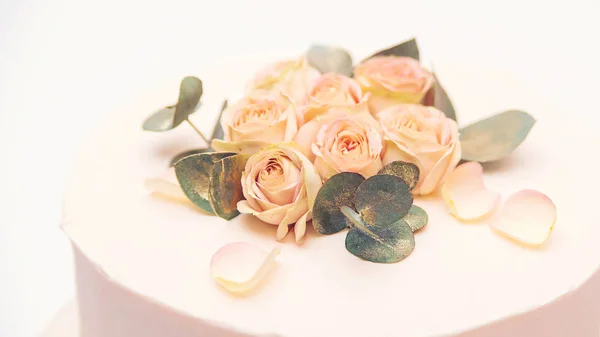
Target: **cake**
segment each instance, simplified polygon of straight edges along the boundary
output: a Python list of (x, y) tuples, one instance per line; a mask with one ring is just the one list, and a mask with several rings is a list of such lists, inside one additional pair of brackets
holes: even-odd
[[(505, 198), (524, 188), (540, 190), (551, 197), (559, 215), (552, 234), (542, 247), (533, 248), (517, 243), (489, 229), (489, 218), (464, 222), (449, 212), (439, 189), (414, 197), (414, 202), (427, 212), (427, 226), (414, 233), (416, 246), (397, 263), (374, 263), (349, 253), (345, 248), (346, 233), (323, 235), (310, 225), (301, 239), (291, 226), (289, 234), (251, 214), (241, 214), (228, 220), (206, 213), (191, 202), (169, 200), (152, 193), (145, 184), (149, 178), (163, 177), (165, 181), (178, 182), (168, 162), (183, 152), (207, 146), (193, 128), (182, 125), (160, 134), (140, 130), (140, 124), (152, 109), (170, 102), (176, 93), (174, 84), (139, 101), (140, 105), (117, 113), (88, 140), (77, 162), (65, 201), (62, 227), (72, 242), (76, 269), (78, 318), (81, 337), (197, 337), (248, 337), (403, 336), (419, 337), (440, 336), (488, 337), (493, 336), (597, 336), (600, 325), (600, 277), (597, 272), (600, 248), (595, 240), (600, 233), (590, 214), (594, 206), (593, 196), (572, 194), (574, 186), (587, 186), (591, 194), (599, 184), (588, 177), (595, 164), (587, 144), (596, 144), (600, 140), (583, 113), (571, 112), (567, 121), (578, 128), (565, 128), (565, 118), (555, 108), (543, 104), (528, 88), (502, 70), (436, 63), (436, 71), (455, 102), (461, 123), (480, 120), (492, 113), (516, 107), (534, 112), (538, 121), (521, 146), (502, 161), (484, 164), (485, 187)], [(265, 251), (280, 250), (273, 268), (253, 293), (243, 297), (229, 292), (211, 277), (210, 266), (215, 252), (234, 242), (248, 242)], [(224, 64), (215, 66), (215, 73), (201, 75), (207, 90), (201, 109), (188, 117), (205, 135), (212, 130), (223, 99), (244, 91), (248, 79), (235, 77), (248, 65)]]

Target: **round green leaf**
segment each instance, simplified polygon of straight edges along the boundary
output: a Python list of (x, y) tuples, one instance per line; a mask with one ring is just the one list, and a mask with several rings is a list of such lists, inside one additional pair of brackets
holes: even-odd
[(520, 145), (525, 139), (534, 125), (536, 121), (532, 116), (525, 112), (516, 110), (509, 110), (477, 122), (465, 127), (460, 130), (460, 139), (462, 151), (462, 159), (467, 161), (488, 162), (499, 160), (508, 155)]
[(210, 204), (216, 215), (224, 219), (229, 220), (239, 215), (237, 208), (237, 203), (244, 198), (242, 190), (241, 179), (247, 161), (250, 155), (237, 154), (232, 156), (227, 156), (214, 165), (211, 175), (209, 186), (209, 198)]
[(223, 140), (224, 138), (224, 131), (222, 127), (221, 120), (223, 112), (224, 112), (228, 105), (228, 102), (229, 101), (225, 100), (222, 105), (221, 110), (217, 119), (211, 136), (211, 140), (218, 139)]
[(161, 109), (151, 115), (144, 121), (143, 125), (143, 129), (149, 131), (161, 132), (171, 130), (173, 127), (173, 118), (175, 111), (175, 106), (170, 106)]
[(203, 87), (202, 82), (198, 77), (188, 76), (181, 81), (180, 88), (179, 97), (173, 118), (173, 127), (176, 127), (188, 118), (188, 116), (195, 111), (203, 92)]
[(357, 189), (355, 202), (356, 208), (365, 223), (369, 225), (385, 225), (393, 223), (403, 218), (409, 211), (413, 202), (413, 197), (408, 185), (400, 178), (396, 176), (385, 174), (378, 174), (364, 181)]
[(186, 157), (197, 154), (214, 152), (213, 150), (209, 148), (208, 149), (204, 148), (206, 149), (195, 149), (186, 151), (179, 154), (174, 157), (173, 158), (170, 162), (169, 166), (173, 166), (180, 160)]
[(214, 213), (211, 205), (209, 201), (209, 188), (210, 180), (213, 170), (215, 164), (224, 158), (235, 155), (235, 153), (227, 152), (221, 152), (217, 153), (204, 153), (191, 155), (181, 159), (175, 163), (175, 172), (182, 189), (188, 198), (196, 205), (205, 211), (210, 213)]
[(315, 230), (321, 234), (334, 234), (348, 227), (348, 220), (341, 211), (341, 207), (346, 206), (354, 209), (355, 196), (358, 186), (366, 180), (361, 174), (349, 172), (343, 172), (330, 177), (317, 194), (313, 208), (312, 219), (312, 223)]
[(404, 56), (413, 58), (419, 61), (420, 57), (419, 49), (415, 38), (411, 39), (399, 44), (380, 51), (374, 54), (367, 58), (367, 60), (374, 57), (381, 56), (399, 56), (403, 57)]
[(384, 166), (377, 174), (386, 174), (396, 176), (404, 180), (404, 182), (408, 185), (410, 190), (413, 190), (417, 184), (419, 180), (419, 168), (414, 164), (406, 162), (400, 161), (394, 161)]
[(447, 118), (453, 119), (454, 121), (458, 121), (457, 119), (456, 112), (449, 96), (439, 80), (436, 74), (433, 72), (434, 81), (432, 86), (426, 95), (424, 99), (424, 105), (428, 106), (432, 106), (440, 110), (445, 114)]
[(358, 214), (350, 215), (353, 211), (349, 208), (345, 208), (344, 213), (349, 215), (352, 220), (351, 227), (346, 237), (345, 244), (347, 250), (354, 255), (364, 260), (377, 263), (395, 263), (407, 257), (413, 250), (415, 246), (414, 236), (412, 230), (408, 224), (402, 219), (390, 224), (384, 226), (380, 225), (373, 226), (367, 225), (360, 221)]
[(424, 227), (428, 222), (428, 217), (427, 213), (423, 209), (413, 204), (408, 213), (403, 219), (411, 228), (413, 232), (414, 232)]
[(307, 54), (307, 60), (311, 66), (315, 68), (324, 74), (332, 72), (342, 74), (348, 76), (352, 76), (353, 68), (353, 63), (352, 58), (346, 50), (338, 47), (321, 45), (312, 45)]

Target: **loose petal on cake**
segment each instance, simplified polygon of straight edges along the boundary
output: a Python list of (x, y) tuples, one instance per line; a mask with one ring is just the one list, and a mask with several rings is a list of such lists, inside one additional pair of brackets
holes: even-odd
[(450, 213), (459, 219), (464, 220), (474, 220), (486, 216), (496, 209), (500, 201), (501, 197), (499, 193), (488, 190), (484, 185), (483, 176), (483, 167), (477, 162), (468, 162), (457, 167), (454, 171), (450, 173), (442, 188), (443, 199)]
[(542, 245), (547, 239), (552, 231), (557, 218), (557, 211), (555, 206), (551, 199), (544, 194), (540, 192), (532, 190), (522, 190), (509, 197), (505, 203), (498, 217), (493, 220), (490, 224), (491, 228), (502, 234), (519, 242), (530, 245)]
[(172, 200), (178, 202), (184, 203), (188, 203), (189, 201), (187, 197), (178, 184), (166, 180), (162, 178), (150, 178), (146, 179), (144, 183), (146, 188), (151, 191), (152, 195)]
[(259, 286), (274, 266), (275, 260), (280, 253), (280, 249), (276, 247), (272, 249), (270, 253), (265, 251), (250, 243), (244, 242), (235, 242), (227, 244), (219, 249), (213, 256), (211, 261), (210, 270), (211, 275), (219, 285), (232, 294), (240, 296), (249, 294)]
[(510, 110), (495, 115), (467, 126), (460, 130), (460, 139), (462, 150), (462, 159), (470, 161), (487, 162), (495, 161), (503, 158), (508, 155), (520, 145), (526, 138), (536, 121), (532, 116), (525, 112), (516, 110)]

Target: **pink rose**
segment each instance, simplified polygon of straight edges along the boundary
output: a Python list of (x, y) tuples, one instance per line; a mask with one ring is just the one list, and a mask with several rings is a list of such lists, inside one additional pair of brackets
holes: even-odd
[(383, 157), (383, 165), (399, 160), (416, 164), (420, 170), (419, 182), (413, 192), (417, 194), (424, 195), (431, 193), (443, 182), (448, 174), (456, 167), (461, 157), (461, 148), (459, 140), (458, 127), (455, 121), (446, 117), (443, 112), (435, 108), (416, 104), (403, 104), (388, 108), (380, 112), (377, 116), (379, 120), (384, 138), (385, 146)]
[(296, 103), (301, 101), (310, 87), (312, 87), (316, 79), (320, 77), (320, 72), (309, 65), (304, 57), (296, 60), (287, 60), (274, 63), (267, 66), (257, 73), (248, 85), (247, 94), (262, 93), (268, 93), (275, 94), (282, 93), (290, 98)]
[[(326, 73), (319, 78), (309, 90), (302, 101), (299, 110), (302, 123), (305, 123), (317, 116), (325, 113), (333, 108), (346, 106), (353, 107), (365, 102), (369, 95), (363, 95), (361, 88), (357, 82), (347, 76), (335, 73)], [(365, 110), (368, 111), (368, 105), (362, 104)]]
[(245, 200), (238, 202), (237, 208), (240, 213), (252, 214), (267, 224), (278, 225), (277, 239), (281, 240), (288, 232), (288, 225), (295, 224), (294, 232), (296, 237), (296, 241), (300, 241), (305, 233), (307, 220), (311, 220), (311, 211), (318, 191), (322, 185), (321, 179), (312, 163), (299, 151), (291, 144), (282, 143), (263, 148), (248, 159), (242, 177), (242, 187)]
[(212, 140), (212, 147), (217, 151), (229, 151), (252, 154), (262, 147), (270, 144), (288, 141), (292, 140), (298, 130), (297, 123), (297, 115), (293, 105), (286, 104), (286, 100), (275, 95), (268, 96), (252, 96), (246, 97), (234, 104), (227, 107), (223, 114), (220, 122), (224, 132), (224, 140)]
[(356, 172), (367, 178), (375, 174), (382, 168), (381, 153), (383, 146), (382, 138), (379, 132), (377, 123), (369, 113), (350, 113), (346, 110), (332, 110), (327, 115), (319, 116), (302, 126), (294, 139), (310, 160), (314, 160), (314, 164), (324, 181), (338, 172)]
[(371, 93), (371, 97), (369, 100), (369, 107), (374, 114), (390, 106), (405, 103), (420, 103), (430, 88), (434, 80), (432, 73), (423, 68), (417, 60), (409, 57), (385, 56), (380, 56), (369, 59), (357, 66), (354, 71), (355, 78), (365, 93)]

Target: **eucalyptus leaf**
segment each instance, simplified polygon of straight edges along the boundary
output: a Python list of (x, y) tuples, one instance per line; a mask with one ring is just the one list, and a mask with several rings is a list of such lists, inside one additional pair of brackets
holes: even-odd
[(216, 139), (223, 140), (224, 138), (224, 131), (222, 127), (221, 121), (223, 113), (227, 107), (228, 106), (228, 102), (229, 101), (225, 100), (222, 105), (221, 110), (219, 114), (211, 136), (211, 140)]
[(377, 263), (395, 263), (407, 257), (414, 250), (415, 242), (413, 232), (409, 225), (405, 221), (401, 219), (393, 223), (384, 225), (376, 224), (369, 225), (364, 223), (360, 216), (351, 209), (347, 207), (343, 207), (343, 213), (351, 220), (350, 225), (350, 229), (346, 237), (345, 244), (347, 250), (354, 255), (364, 260)]
[(212, 149), (208, 149), (204, 148), (206, 149), (195, 149), (186, 151), (179, 154), (174, 157), (170, 162), (169, 166), (173, 166), (180, 160), (191, 155), (199, 154), (203, 153), (214, 152)]
[(334, 234), (348, 227), (348, 220), (341, 211), (341, 207), (345, 206), (355, 209), (355, 197), (358, 186), (365, 181), (364, 177), (357, 173), (347, 172), (343, 172), (330, 177), (317, 194), (313, 208), (312, 219), (312, 223), (315, 230), (321, 234)]
[(420, 54), (418, 46), (415, 38), (411, 39), (406, 41), (399, 44), (386, 49), (380, 51), (372, 55), (365, 60), (375, 57), (380, 56), (404, 56), (413, 58), (420, 61)]
[(391, 224), (403, 218), (409, 211), (413, 202), (413, 196), (407, 184), (400, 178), (396, 176), (385, 174), (379, 174), (371, 177), (366, 180), (360, 185), (356, 191), (356, 197), (355, 201), (356, 209), (360, 214), (363, 220), (369, 224)]
[(209, 198), (210, 204), (215, 214), (223, 219), (230, 220), (240, 214), (237, 208), (237, 203), (244, 199), (242, 190), (241, 179), (246, 163), (250, 155), (239, 154), (231, 156), (227, 156), (216, 163), (212, 171), (209, 187)]
[(526, 138), (536, 121), (532, 116), (525, 112), (517, 110), (509, 110), (500, 113), (488, 118), (474, 123), (465, 127), (460, 130), (460, 139), (462, 151), (462, 159), (467, 161), (488, 162), (499, 160), (508, 155), (520, 145)]
[(352, 76), (353, 68), (353, 63), (351, 55), (347, 51), (342, 48), (332, 46), (320, 45), (312, 45), (307, 54), (307, 60), (310, 65), (318, 70), (322, 73), (331, 73), (329, 72), (337, 73), (348, 76)]
[(419, 176), (420, 172), (418, 167), (414, 164), (406, 162), (400, 161), (394, 161), (384, 166), (377, 174), (386, 174), (396, 176), (404, 180), (404, 182), (408, 185), (410, 190), (413, 190), (416, 186), (419, 180)]
[(171, 130), (173, 127), (173, 118), (175, 111), (175, 106), (170, 106), (161, 109), (147, 117), (143, 124), (143, 129), (149, 131), (161, 132)]
[(411, 228), (413, 232), (414, 232), (424, 227), (428, 222), (428, 217), (427, 213), (423, 209), (413, 204), (408, 213), (403, 219)]
[(180, 87), (179, 98), (177, 103), (173, 120), (173, 127), (176, 127), (188, 118), (188, 116), (195, 111), (203, 92), (203, 87), (202, 82), (198, 77), (188, 76), (181, 81)]
[(429, 91), (426, 96), (424, 105), (433, 106), (438, 109), (442, 111), (449, 118), (458, 121), (454, 107), (451, 100), (446, 91), (440, 82), (435, 72), (433, 75), (434, 79), (434, 83)]
[(176, 105), (168, 106), (159, 110), (148, 117), (143, 124), (143, 129), (149, 131), (162, 132), (170, 130), (180, 125), (183, 121), (187, 120), (188, 116), (194, 112), (199, 106), (199, 101), (203, 92), (202, 81), (196, 77), (188, 76), (181, 81), (180, 86), (179, 98)]
[(205, 211), (210, 213), (214, 213), (209, 200), (209, 187), (212, 174), (215, 164), (224, 158), (235, 155), (235, 153), (227, 152), (221, 152), (219, 153), (204, 153), (192, 155), (183, 158), (175, 163), (175, 172), (182, 189), (190, 201)]

